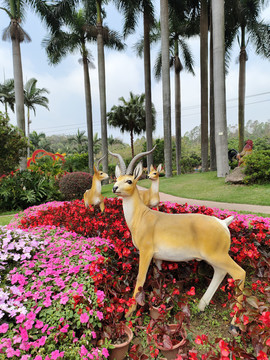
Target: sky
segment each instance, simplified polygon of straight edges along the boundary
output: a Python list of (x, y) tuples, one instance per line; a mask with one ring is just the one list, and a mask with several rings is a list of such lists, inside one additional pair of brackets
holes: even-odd
[[(81, 55), (77, 54), (69, 55), (57, 65), (50, 65), (45, 50), (42, 46), (41, 42), (48, 34), (45, 26), (41, 21), (39, 17), (29, 10), (24, 21), (21, 25), (33, 40), (29, 43), (21, 43), (21, 49), (24, 83), (31, 78), (37, 78), (37, 87), (49, 89), (49, 111), (41, 106), (36, 106), (36, 116), (31, 112), (31, 120), (30, 131), (44, 132), (47, 136), (54, 135), (74, 135), (78, 130), (86, 132), (86, 120), (83, 75), (83, 68), (78, 61)], [(123, 96), (127, 101), (131, 90), (135, 95), (144, 93), (143, 59), (137, 57), (132, 47), (137, 40), (143, 36), (142, 18), (135, 33), (126, 40), (127, 47), (124, 52), (118, 52), (114, 50), (105, 50), (107, 99), (107, 112), (114, 105), (120, 105), (119, 98)], [(249, 42), (247, 48), (248, 55), (246, 81), (246, 122), (250, 120), (264, 122), (270, 120), (270, 61), (255, 54), (253, 45)], [(182, 70), (181, 75), (182, 129), (182, 135), (200, 125), (200, 74), (199, 63), (200, 59), (199, 36), (189, 41), (195, 64), (195, 77)], [(228, 125), (237, 127), (238, 109), (238, 66), (237, 59), (239, 51), (239, 44), (235, 42), (231, 58), (229, 73), (226, 78), (227, 120)], [(96, 44), (92, 43), (88, 47), (93, 56), (95, 68), (90, 70), (93, 119), (93, 132), (101, 136), (100, 113), (97, 60), (97, 51)], [(156, 111), (156, 129), (153, 134), (154, 138), (163, 137), (162, 90), (162, 83), (155, 80), (152, 75), (152, 98)], [(5, 42), (0, 38), (0, 82), (13, 77), (12, 49), (10, 42)], [(107, 15), (105, 22), (111, 29), (121, 32), (123, 21), (122, 15), (118, 13), (113, 5), (108, 5), (106, 9)], [(117, 129), (108, 127), (108, 136), (112, 135), (129, 144), (129, 134), (123, 134)], [(174, 85), (173, 72), (171, 72), (172, 135), (174, 135)], [(1, 32), (9, 23), (9, 19), (5, 12), (0, 9), (0, 18)], [(270, 6), (264, 10), (262, 17), (265, 21), (270, 22)], [(152, 56), (152, 69), (154, 64), (159, 45), (153, 47)], [(159, 0), (154, 0), (156, 7), (156, 17), (159, 18)], [(15, 114), (10, 112), (11, 123), (16, 125)]]

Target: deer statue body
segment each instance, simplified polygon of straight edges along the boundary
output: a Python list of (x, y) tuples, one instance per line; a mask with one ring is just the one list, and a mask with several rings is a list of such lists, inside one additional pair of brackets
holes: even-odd
[[(201, 311), (208, 305), (217, 289), (227, 273), (234, 279), (240, 279), (240, 290), (244, 288), (245, 272), (228, 254), (230, 246), (230, 234), (228, 226), (233, 220), (233, 215), (224, 220), (201, 214), (170, 214), (156, 211), (148, 208), (142, 201), (136, 186), (138, 180), (142, 173), (142, 166), (140, 162), (131, 175), (132, 169), (136, 159), (149, 153), (145, 152), (136, 156), (131, 162), (126, 172), (123, 164), (120, 160), (120, 168), (117, 164), (115, 172), (117, 180), (112, 191), (123, 199), (123, 208), (125, 219), (131, 233), (134, 246), (139, 250), (139, 271), (133, 297), (135, 297), (140, 287), (143, 287), (151, 260), (154, 259), (157, 265), (161, 270), (161, 264), (162, 260), (177, 262), (179, 261), (200, 260), (204, 260), (212, 266), (214, 270), (214, 275), (208, 288), (200, 301), (198, 306)], [(128, 316), (137, 308), (134, 304), (129, 310), (126, 316)], [(239, 307), (240, 309), (242, 301), (242, 295), (238, 296)], [(117, 155), (121, 161), (120, 155)], [(232, 322), (234, 325), (235, 318)]]
[(104, 198), (102, 194), (101, 193), (101, 181), (108, 178), (108, 174), (98, 170), (100, 161), (104, 158), (103, 157), (98, 161), (97, 165), (97, 169), (94, 165), (94, 174), (92, 180), (92, 184), (91, 189), (85, 191), (84, 196), (84, 201), (85, 207), (89, 207), (89, 205), (99, 205), (102, 212), (103, 212), (104, 208)]
[(151, 185), (150, 189), (144, 190), (139, 190), (139, 193), (142, 199), (143, 203), (147, 206), (151, 208), (154, 207), (158, 207), (159, 203), (160, 203), (159, 188), (159, 173), (161, 172), (162, 166), (160, 163), (157, 169), (155, 169), (152, 164), (149, 171), (148, 177), (151, 181)]

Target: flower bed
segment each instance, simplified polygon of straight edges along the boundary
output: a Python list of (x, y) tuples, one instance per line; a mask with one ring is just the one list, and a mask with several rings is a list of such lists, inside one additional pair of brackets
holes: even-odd
[[(107, 358), (113, 332), (113, 326), (124, 319), (124, 314), (133, 301), (131, 297), (138, 270), (138, 254), (134, 246), (123, 216), (121, 199), (106, 199), (104, 214), (92, 207), (86, 209), (82, 201), (64, 202), (54, 202), (29, 208), (22, 213), (13, 224), (2, 228), (3, 238), (8, 240), (2, 240), (2, 253), (13, 250), (23, 237), (28, 238), (31, 249), (25, 253), (18, 246), (18, 254), (6, 256), (2, 261), (8, 262), (9, 267), (4, 276), (4, 286), (0, 294), (0, 359), (12, 358), (25, 360), (74, 359), (88, 359)], [(270, 273), (269, 269), (270, 219), (234, 213), (236, 219), (230, 226), (232, 238), (231, 256), (253, 275), (247, 280), (243, 310), (239, 311), (235, 303), (231, 290), (236, 284), (230, 279), (222, 284), (228, 303), (232, 307), (231, 316), (236, 312), (242, 332), (241, 339), (243, 346), (234, 341), (228, 342), (195, 335), (195, 342), (190, 344), (186, 354), (182, 354), (178, 359), (208, 359), (229, 359), (231, 353), (235, 358), (266, 359), (270, 354), (270, 318), (269, 305), (270, 291), (269, 287)], [(198, 263), (194, 261), (187, 264), (163, 262), (164, 285), (174, 296), (179, 294), (178, 309), (184, 304), (188, 307), (188, 302), (200, 285), (198, 267)], [(139, 337), (147, 326), (149, 306), (147, 302), (151, 292), (151, 278), (155, 267), (151, 265), (145, 287), (145, 305), (140, 306), (128, 323)], [(173, 213), (202, 213), (223, 218), (233, 213), (210, 208), (164, 203), (158, 210)], [(159, 354), (153, 346), (142, 350), (134, 343), (130, 351), (130, 357), (135, 360), (141, 356), (158, 357)], [(206, 351), (193, 350), (197, 343), (207, 347)], [(245, 344), (249, 345), (246, 351)]]

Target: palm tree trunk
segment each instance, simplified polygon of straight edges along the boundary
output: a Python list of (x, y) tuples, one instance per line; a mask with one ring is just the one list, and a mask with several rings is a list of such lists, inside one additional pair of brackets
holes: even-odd
[(133, 131), (131, 128), (130, 133), (130, 140), (131, 146), (132, 158), (134, 158), (134, 140)]
[(181, 175), (181, 167), (180, 163), (181, 159), (181, 94), (180, 73), (180, 63), (179, 65), (180, 60), (178, 56), (178, 43), (176, 39), (175, 42), (175, 134), (176, 156), (176, 165), (177, 175)]
[(108, 172), (108, 154), (107, 131), (106, 107), (106, 94), (105, 71), (104, 47), (103, 35), (103, 31), (101, 9), (101, 1), (97, 1), (97, 27), (98, 31), (97, 38), (98, 63), (99, 90), (100, 96), (100, 103), (101, 125), (101, 134), (102, 150), (102, 154), (106, 156), (102, 159), (103, 169), (104, 172)]
[(30, 155), (30, 121), (31, 123), (30, 118), (30, 109), (28, 106), (27, 113), (27, 139), (28, 143), (27, 150), (27, 156), (29, 159)]
[(215, 102), (214, 106), (215, 110), (215, 132), (216, 144), (217, 166), (217, 177), (224, 177), (229, 173), (228, 156), (227, 130), (226, 111), (225, 73), (225, 51), (224, 16), (224, 0), (214, 0), (212, 3), (212, 12), (213, 34), (213, 53), (214, 75), (214, 94)]
[[(17, 126), (25, 136), (25, 123), (24, 100), (24, 95), (23, 76), (21, 58), (20, 43), (18, 39), (12, 39), (12, 47), (13, 61), (14, 83), (16, 110)], [(27, 162), (26, 153), (27, 149), (25, 149), (25, 154), (20, 160), (20, 170), (25, 170), (27, 167)]]
[(161, 34), (162, 63), (162, 84), (163, 106), (163, 114), (164, 136), (164, 150), (165, 172), (165, 177), (172, 177), (172, 155), (171, 132), (171, 107), (170, 84), (170, 76), (169, 53), (169, 43), (168, 8), (168, 0), (160, 0), (160, 12)]
[(210, 32), (210, 102), (210, 154), (210, 170), (212, 171), (216, 171), (216, 154), (215, 133), (215, 126), (214, 107), (214, 82), (213, 75), (214, 77), (213, 70), (213, 36), (212, 25), (212, 21), (211, 19)]
[(239, 143), (239, 152), (241, 152), (244, 146), (244, 136), (245, 114), (245, 94), (246, 80), (245, 82), (246, 76), (246, 63), (247, 59), (245, 41), (245, 28), (241, 26), (241, 47), (239, 59), (239, 86), (238, 93), (239, 91), (238, 98), (239, 96), (238, 113), (238, 121)]
[[(152, 110), (151, 87), (151, 63), (150, 54), (149, 21), (149, 16), (145, 8), (143, 13), (144, 19), (144, 64), (145, 86), (145, 103), (146, 125), (146, 143), (147, 151), (151, 150), (153, 146), (152, 131)], [(150, 167), (153, 162), (153, 153), (147, 155), (147, 165), (148, 171), (150, 171)]]
[(87, 125), (88, 147), (88, 162), (90, 173), (92, 176), (94, 173), (94, 161), (93, 140), (93, 129), (92, 112), (91, 91), (90, 78), (88, 64), (87, 58), (85, 55), (83, 58), (84, 80), (85, 93), (86, 113)]
[(201, 79), (201, 148), (202, 170), (203, 172), (208, 171), (208, 15), (207, 0), (201, 0), (200, 26), (200, 65), (201, 73), (200, 71)]

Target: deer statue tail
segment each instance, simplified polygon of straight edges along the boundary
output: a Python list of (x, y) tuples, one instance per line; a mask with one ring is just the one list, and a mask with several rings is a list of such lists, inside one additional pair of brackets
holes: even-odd
[(233, 221), (234, 219), (234, 216), (229, 216), (229, 217), (223, 220), (228, 227)]

